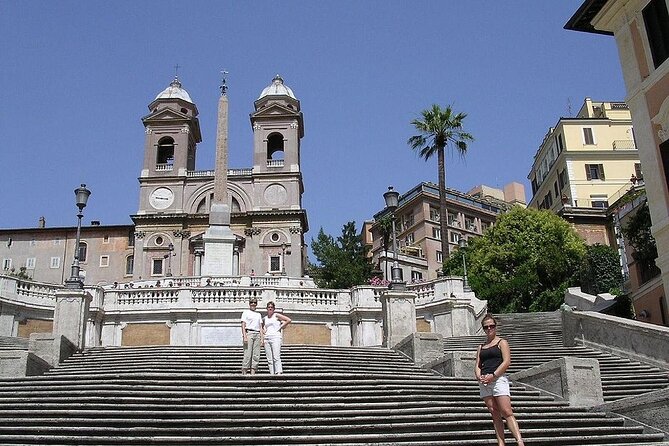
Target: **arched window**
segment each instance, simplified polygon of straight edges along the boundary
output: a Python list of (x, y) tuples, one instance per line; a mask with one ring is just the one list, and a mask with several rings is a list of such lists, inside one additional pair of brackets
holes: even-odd
[(125, 275), (131, 275), (133, 274), (134, 266), (134, 255), (130, 255), (126, 257), (125, 268)]
[(276, 160), (284, 158), (284, 139), (282, 134), (278, 133), (274, 133), (269, 135), (267, 141), (267, 160), (271, 159)]
[(79, 246), (78, 257), (79, 261), (82, 262), (86, 262), (87, 256), (87, 244), (84, 242), (80, 242)]
[(240, 212), (241, 210), (241, 208), (239, 203), (233, 196), (231, 199), (231, 212)]
[(174, 140), (170, 137), (164, 137), (159, 140), (158, 144), (157, 159), (157, 164), (172, 165), (174, 161)]

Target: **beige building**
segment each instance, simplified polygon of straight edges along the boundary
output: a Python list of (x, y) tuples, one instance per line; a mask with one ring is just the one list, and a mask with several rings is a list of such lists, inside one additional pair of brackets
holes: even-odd
[[(145, 129), (144, 158), (139, 177), (139, 208), (132, 218), (134, 225), (120, 226), (83, 225), (80, 246), (81, 275), (87, 285), (184, 276), (200, 276), (205, 254), (203, 235), (209, 226), (209, 212), (214, 194), (214, 170), (195, 170), (198, 143), (202, 141), (197, 107), (177, 78), (149, 104), (149, 114), (141, 119)], [(303, 181), (300, 166), (300, 141), (304, 134), (303, 118), (299, 100), (277, 75), (254, 102), (250, 118), (253, 135), (253, 167), (228, 169), (226, 185), (231, 213), (230, 227), (235, 237), (232, 264), (232, 275), (286, 275), (299, 278), (304, 275), (307, 254), (304, 233), (308, 231), (307, 213), (302, 207)], [(0, 229), (0, 267), (5, 274), (23, 272), (37, 281), (58, 284), (70, 276), (70, 267), (74, 256), (76, 228), (50, 228), (42, 221), (36, 228)], [(227, 130), (227, 116), (219, 116), (219, 126)], [(93, 199), (101, 199), (94, 191)]]
[[(423, 182), (401, 195), (396, 213), (396, 234), (398, 249), (398, 262), (403, 271), (403, 279), (408, 282), (416, 282), (435, 279), (441, 271), (444, 258), (441, 248), (441, 231), (439, 221), (439, 199), (438, 186), (432, 183)], [(485, 197), (478, 197), (451, 189), (447, 189), (448, 213), (448, 240), (451, 253), (457, 248), (460, 237), (468, 238), (480, 235), (495, 222), (499, 214), (506, 211), (515, 203), (524, 203), (524, 188), (518, 183), (512, 183), (504, 191), (486, 186), (479, 186), (472, 191), (485, 191)], [(379, 221), (389, 214), (385, 209), (374, 215), (374, 220), (366, 222), (363, 228), (363, 240), (371, 247), (370, 254), (375, 265), (383, 273), (383, 277), (389, 278), (393, 260), (392, 239), (384, 239)]]
[[(639, 157), (644, 170), (648, 202), (653, 223), (652, 232), (656, 240), (659, 256), (656, 262), (661, 271), (664, 290), (669, 288), (669, 16), (667, 0), (586, 0), (564, 27), (568, 29), (615, 36), (627, 92), (626, 101), (632, 113), (636, 140), (639, 150)], [(663, 302), (665, 320), (669, 320), (669, 300), (665, 294)]]
[(629, 184), (632, 177), (643, 178), (634, 137), (630, 112), (626, 104), (621, 102), (596, 102), (587, 97), (575, 118), (560, 118), (555, 126), (550, 128), (535, 155), (528, 178), (531, 182), (533, 195), (528, 207), (550, 210), (566, 218), (589, 244), (597, 243), (615, 245), (615, 240), (611, 235), (606, 211), (610, 203), (616, 200)]

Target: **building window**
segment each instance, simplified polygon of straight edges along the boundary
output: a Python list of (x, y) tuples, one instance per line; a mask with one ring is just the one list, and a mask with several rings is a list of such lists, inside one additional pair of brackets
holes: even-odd
[(587, 180), (592, 180), (596, 179), (605, 180), (604, 169), (603, 164), (585, 164), (586, 176)]
[(439, 228), (432, 228), (432, 236), (437, 239), (441, 240), (441, 229)]
[(587, 127), (583, 128), (583, 140), (585, 145), (595, 145), (593, 132), (592, 128), (588, 128)]
[(3, 270), (10, 270), (12, 266), (12, 259), (3, 259)]
[(108, 267), (109, 265), (109, 256), (107, 255), (101, 255), (100, 258), (99, 266), (102, 267)]
[(430, 209), (430, 220), (437, 222), (441, 221), (440, 220), (440, 216), (439, 209), (436, 208), (431, 206)]
[(158, 143), (157, 158), (157, 164), (162, 165), (166, 165), (170, 166), (173, 165), (174, 159), (174, 151), (175, 147), (174, 140), (169, 137), (165, 137), (160, 139)]
[(80, 242), (79, 249), (78, 258), (80, 262), (86, 262), (87, 258), (87, 244), (84, 242)]
[(560, 193), (559, 184), (557, 179), (554, 183), (554, 194), (556, 198), (559, 197)]
[(134, 246), (135, 244), (135, 237), (134, 230), (130, 229), (128, 233), (128, 246)]
[(423, 276), (422, 272), (418, 271), (411, 271), (411, 278), (412, 282), (417, 282), (422, 281), (423, 277)]
[(460, 227), (461, 225), (459, 220), (458, 219), (458, 214), (456, 213), (449, 213), (448, 216), (448, 225), (456, 227)]
[(164, 259), (160, 258), (158, 259), (153, 259), (152, 266), (152, 275), (156, 276), (157, 275), (162, 275), (163, 273), (163, 264)]
[(412, 214), (407, 214), (402, 216), (402, 224), (403, 230), (407, 230), (408, 228), (414, 224), (414, 215)]
[(669, 139), (660, 144), (660, 153), (662, 161), (663, 169), (664, 173), (665, 181), (669, 188)]
[(643, 180), (643, 172), (640, 163), (635, 163), (634, 168), (635, 166), (635, 176), (637, 179), (638, 180)]
[(133, 274), (134, 266), (134, 257), (135, 256), (131, 255), (127, 257), (126, 256), (125, 267), (125, 275), (131, 275)]
[(51, 257), (50, 262), (50, 268), (52, 269), (56, 269), (60, 268), (60, 257)]
[(436, 251), (436, 261), (442, 263), (443, 263), (443, 255), (441, 251)]
[(564, 144), (562, 134), (558, 134), (555, 139), (556, 139), (557, 144), (558, 148), (558, 153), (560, 153), (562, 152), (564, 148)]
[(413, 232), (406, 236), (405, 243), (407, 245), (413, 244), (415, 240), (415, 236)]
[(270, 264), (269, 263), (270, 269), (269, 267), (270, 272), (280, 272), (281, 270), (281, 260), (280, 256), (276, 255), (277, 256), (270, 256), (269, 260)]
[(27, 258), (26, 261), (26, 269), (35, 269), (36, 260), (33, 256), (33, 258)]
[(539, 187), (537, 182), (536, 178), (533, 178), (531, 181), (532, 192), (533, 196), (535, 195)]
[(466, 229), (472, 231), (476, 231), (476, 228), (475, 219), (471, 217), (465, 217), (465, 225)]
[(110, 242), (110, 238), (109, 235), (104, 235), (103, 238), (103, 242), (104, 244), (108, 244)]
[(451, 243), (458, 243), (461, 236), (459, 233), (453, 232), (449, 232), (449, 238)]
[(54, 247), (55, 246), (59, 246), (61, 243), (63, 241), (59, 238), (57, 238), (53, 240)]
[(608, 200), (606, 195), (590, 195), (591, 205), (592, 208), (607, 209), (608, 207)]
[(566, 179), (566, 172), (567, 171), (563, 170), (558, 173), (558, 178), (560, 190), (563, 190), (565, 187), (567, 182)]
[(486, 229), (488, 229), (489, 225), (488, 223), (482, 222), (481, 223), (481, 231), (484, 232), (485, 232)]
[(658, 68), (669, 56), (669, 14), (667, 8), (666, 0), (651, 0), (649, 4), (643, 9), (643, 17), (652, 57), (655, 68)]

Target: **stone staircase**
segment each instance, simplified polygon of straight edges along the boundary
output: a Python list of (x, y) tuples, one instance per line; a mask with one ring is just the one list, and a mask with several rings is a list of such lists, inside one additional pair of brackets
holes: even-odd
[(0, 336), (0, 350), (28, 350), (29, 342), (28, 338), (14, 337)]
[[(597, 359), (599, 363), (605, 403), (669, 387), (669, 371), (628, 359), (582, 346), (564, 347), (562, 340), (562, 331), (559, 312), (549, 313), (513, 314), (496, 315), (499, 335), (507, 339), (511, 347), (512, 363), (508, 371), (512, 373), (545, 363), (563, 356), (570, 356)], [(445, 340), (445, 351), (474, 350), (484, 341), (485, 335), (449, 338)]]
[[(0, 444), (45, 445), (318, 445), (328, 444), (347, 445), (375, 444), (392, 445), (493, 445), (495, 440), (491, 420), (478, 394), (478, 385), (471, 379), (441, 377), (416, 367), (399, 354), (384, 348), (306, 346), (283, 346), (285, 375), (273, 376), (263, 373), (267, 370), (263, 355), (259, 376), (239, 375), (242, 353), (241, 347), (130, 347), (89, 349), (72, 357), (61, 365), (42, 376), (0, 379)], [(515, 384), (512, 388), (514, 405), (527, 445), (668, 445), (663, 435), (629, 424), (622, 417), (572, 408), (537, 391)]]

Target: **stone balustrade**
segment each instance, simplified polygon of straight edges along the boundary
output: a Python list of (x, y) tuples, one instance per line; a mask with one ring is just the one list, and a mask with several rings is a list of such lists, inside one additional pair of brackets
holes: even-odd
[[(190, 334), (182, 336), (190, 343), (197, 343), (214, 330), (230, 330), (228, 336), (238, 335), (237, 321), (241, 310), (245, 308), (250, 297), (258, 298), (261, 312), (268, 301), (275, 301), (278, 310), (290, 314), (296, 324), (325, 324), (332, 333), (333, 345), (377, 345), (381, 343), (381, 330), (383, 318), (381, 296), (389, 290), (381, 286), (356, 286), (349, 290), (323, 289), (317, 288), (310, 277), (267, 276), (205, 277), (171, 277), (99, 286), (86, 286), (85, 290), (91, 297), (87, 331), (87, 345), (120, 345), (121, 333), (126, 325), (147, 320), (174, 328), (176, 314), (187, 314), (187, 322), (179, 321), (179, 329)], [(485, 305), (470, 292), (464, 292), (461, 278), (442, 278), (438, 280), (408, 285), (407, 292), (415, 294), (416, 316), (432, 325), (433, 330), (447, 336), (477, 326), (477, 319)], [(12, 303), (0, 309), (0, 335), (15, 336), (19, 318), (52, 319), (56, 302), (55, 297), (62, 286), (36, 283), (8, 276), (0, 276), (0, 302)], [(181, 327), (185, 322), (190, 328)]]

